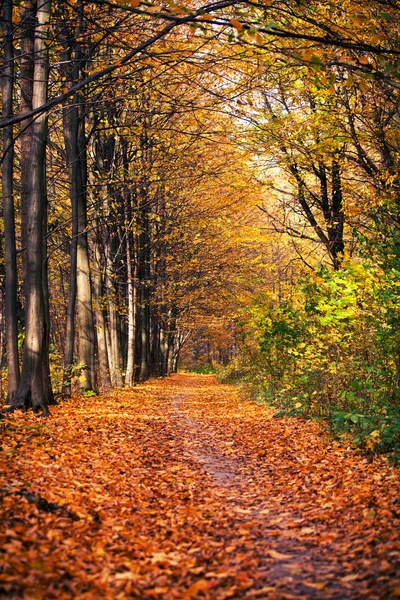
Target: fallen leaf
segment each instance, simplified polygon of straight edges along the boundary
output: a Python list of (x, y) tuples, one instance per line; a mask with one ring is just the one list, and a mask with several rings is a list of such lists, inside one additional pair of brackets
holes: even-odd
[(282, 553), (274, 550), (269, 550), (268, 553), (271, 558), (278, 560), (289, 560), (293, 558), (293, 555), (287, 554)]

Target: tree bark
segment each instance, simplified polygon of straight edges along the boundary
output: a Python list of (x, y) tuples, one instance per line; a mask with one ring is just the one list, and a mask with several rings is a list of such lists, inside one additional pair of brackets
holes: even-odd
[[(5, 278), (6, 285), (5, 290), (5, 313), (6, 343), (8, 378), (8, 402), (12, 401), (17, 391), (20, 378), (18, 350), (17, 290), (17, 270), (13, 179), (14, 157), (13, 125), (4, 128), (3, 133), (2, 191), (3, 201), (4, 223)], [(14, 61), (12, 11), (12, 0), (4, 0), (3, 7), (3, 34), (4, 60), (2, 82), (2, 114), (5, 119), (12, 114), (12, 109), (14, 69)]]
[[(63, 109), (63, 132), (69, 174), (72, 226), (69, 297), (67, 310), (66, 339), (64, 358), (64, 376), (63, 391), (65, 395), (71, 395), (71, 381), (74, 358), (75, 334), (75, 314), (77, 309), (78, 319), (79, 362), (81, 366), (79, 381), (81, 390), (86, 392), (95, 388), (94, 321), (93, 317), (89, 258), (87, 236), (87, 176), (85, 122), (85, 100), (82, 93), (76, 92), (73, 97), (65, 102)], [(58, 35), (63, 48), (61, 56), (61, 72), (69, 89), (78, 81), (84, 64), (84, 58), (79, 44), (75, 38), (85, 30), (82, 2), (77, 5), (80, 20), (76, 26), (70, 23), (67, 16), (61, 16)]]
[(77, 220), (78, 224), (77, 251), (77, 302), (78, 324), (79, 358), (79, 362), (83, 366), (80, 377), (80, 388), (83, 392), (95, 389), (95, 360), (94, 345), (95, 341), (90, 274), (90, 269), (87, 230), (86, 161), (86, 145), (84, 129), (84, 112), (81, 104), (79, 123), (78, 144), (81, 170), (79, 169), (80, 181), (79, 192), (77, 196)]
[(140, 303), (139, 307), (140, 317), (140, 333), (141, 343), (140, 366), (140, 380), (145, 382), (148, 378), (150, 373), (150, 331), (151, 327), (150, 310), (150, 251), (149, 228), (149, 222), (147, 205), (145, 202), (145, 207), (141, 216), (141, 232), (139, 236), (139, 250), (138, 255), (139, 261), (138, 268), (138, 272), (140, 295)]
[[(45, 166), (47, 131), (47, 115), (41, 112), (31, 126), (32, 133), (29, 201), (27, 205), (27, 248), (25, 296), (26, 312), (26, 327), (21, 380), (9, 410), (20, 408), (26, 409), (31, 406), (35, 412), (41, 409), (44, 415), (49, 415), (48, 402), (43, 383), (42, 364), (45, 359), (45, 309), (43, 293), (43, 253), (44, 223), (46, 203), (45, 176)], [(43, 105), (47, 98), (48, 66), (47, 39), (51, 0), (43, 0), (37, 11), (37, 24), (35, 32), (34, 55), (33, 109)]]
[[(79, 378), (81, 392), (95, 390), (95, 337), (89, 256), (87, 229), (87, 154), (85, 128), (85, 105), (83, 93), (77, 93), (78, 119), (77, 142), (77, 188), (76, 192), (77, 212), (77, 303), (78, 325), (79, 361), (83, 367)], [(79, 1), (80, 23), (79, 33), (83, 32), (83, 4)], [(76, 61), (82, 69), (82, 60), (79, 47), (76, 47)]]
[(69, 292), (67, 312), (64, 358), (64, 370), (63, 393), (67, 396), (71, 396), (71, 382), (74, 357), (75, 329), (75, 319), (77, 288), (77, 255), (78, 233), (78, 215), (77, 211), (78, 185), (80, 178), (78, 171), (80, 167), (77, 146), (78, 124), (78, 112), (76, 106), (77, 99), (74, 98), (72, 105), (65, 105), (63, 111), (63, 130), (66, 156), (69, 172), (70, 193), (72, 217), (70, 263)]
[(107, 350), (106, 329), (106, 324), (103, 306), (103, 288), (99, 234), (98, 227), (94, 239), (94, 259), (93, 280), (94, 302), (96, 323), (97, 345), (99, 365), (99, 381), (101, 390), (108, 389), (111, 385), (109, 370), (109, 366)]
[[(34, 44), (36, 13), (36, 1), (29, 0), (21, 5), (21, 21), (24, 25), (21, 35), (20, 64), (20, 113), (29, 113), (32, 109), (34, 66)], [(20, 134), (19, 138), (20, 142), (20, 186), (21, 208), (21, 236), (22, 258), (22, 292), (24, 295), (24, 283), (26, 276), (26, 256), (27, 234), (27, 213), (30, 194), (30, 160), (32, 129), (31, 128), (32, 119), (27, 119), (21, 123)]]
[(113, 387), (122, 387), (123, 381), (121, 370), (122, 357), (118, 326), (118, 317), (117, 308), (115, 300), (115, 288), (113, 284), (114, 275), (112, 251), (111, 250), (111, 239), (109, 235), (106, 244), (106, 286), (108, 301), (109, 333), (110, 335), (110, 350), (109, 357), (111, 381)]
[[(148, 183), (145, 169), (143, 172), (143, 180), (140, 192), (140, 203), (137, 220), (139, 233), (138, 238), (138, 296), (139, 304), (138, 308), (140, 328), (138, 332), (140, 343), (140, 353), (139, 357), (140, 373), (139, 375), (140, 381), (145, 381), (149, 378), (150, 372), (150, 335), (151, 329), (150, 296), (150, 241), (149, 196), (147, 188)], [(143, 161), (147, 148), (147, 137), (143, 135), (141, 143), (142, 147)]]
[(127, 354), (127, 363), (125, 377), (125, 386), (132, 387), (134, 383), (135, 365), (135, 347), (136, 325), (136, 287), (135, 276), (136, 266), (132, 265), (132, 255), (134, 258), (133, 247), (133, 241), (130, 223), (130, 213), (126, 208), (126, 213), (125, 217), (126, 221), (126, 252), (127, 274), (128, 317), (128, 331)]
[[(48, 273), (47, 237), (46, 233), (48, 228), (48, 207), (47, 194), (45, 200), (43, 230), (44, 234), (43, 239), (43, 296), (44, 318), (43, 350), (42, 373), (43, 384), (45, 396), (47, 397), (49, 405), (56, 405), (57, 403), (54, 396), (51, 382), (50, 371), (50, 359), (49, 355), (50, 343), (50, 299)], [(46, 165), (44, 165), (45, 172), (44, 176), (45, 186), (47, 181), (46, 170)]]

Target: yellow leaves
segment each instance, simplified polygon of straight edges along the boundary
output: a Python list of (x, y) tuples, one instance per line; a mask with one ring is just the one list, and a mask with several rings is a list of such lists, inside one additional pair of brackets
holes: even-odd
[(370, 90), (368, 82), (364, 79), (360, 79), (358, 86), (361, 91), (361, 92), (366, 93)]
[(343, 85), (343, 87), (347, 88), (351, 88), (354, 84), (354, 79), (352, 75), (350, 74), (344, 82)]

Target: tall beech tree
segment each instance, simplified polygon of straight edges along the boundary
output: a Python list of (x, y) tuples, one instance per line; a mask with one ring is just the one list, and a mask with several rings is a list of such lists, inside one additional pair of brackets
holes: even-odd
[[(47, 134), (47, 115), (43, 111), (32, 121), (31, 146), (30, 194), (27, 204), (26, 225), (27, 237), (26, 260), (25, 303), (26, 321), (21, 379), (17, 391), (11, 401), (10, 409), (33, 407), (34, 411), (42, 410), (44, 415), (48, 414), (47, 373), (44, 375), (43, 364), (48, 365), (45, 353), (49, 351), (46, 346), (47, 333), (46, 328), (47, 322), (44, 292), (44, 266), (46, 262), (44, 255), (44, 240), (46, 216), (46, 176), (45, 165)], [(43, 0), (42, 4), (37, 7), (34, 46), (34, 75), (32, 104), (33, 110), (46, 103), (49, 67), (47, 43), (51, 4), (50, 0)]]
[[(18, 350), (17, 290), (17, 272), (14, 197), (14, 157), (13, 126), (9, 125), (3, 129), (2, 189), (4, 221), (5, 283), (5, 319), (8, 383), (8, 402), (12, 401), (17, 391), (20, 377)], [(4, 56), (2, 80), (2, 112), (3, 118), (9, 117), (13, 111), (14, 57), (12, 13), (12, 0), (3, 0), (3, 40)]]

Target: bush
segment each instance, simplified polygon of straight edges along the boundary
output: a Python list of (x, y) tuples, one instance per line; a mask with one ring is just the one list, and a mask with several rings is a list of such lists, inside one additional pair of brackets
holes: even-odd
[(400, 452), (399, 365), (400, 344), (398, 339), (400, 311), (398, 273), (397, 268), (383, 269), (381, 264), (366, 260), (348, 262), (341, 271), (332, 272), (324, 268), (313, 274), (300, 280), (291, 299), (274, 305), (271, 298), (267, 296), (251, 310), (248, 325), (252, 334), (249, 338), (246, 363), (252, 375), (252, 383), (258, 396), (278, 407), (281, 413), (321, 418), (330, 425), (331, 431), (338, 436), (351, 436), (354, 444), (369, 451), (390, 451), (395, 455)]

